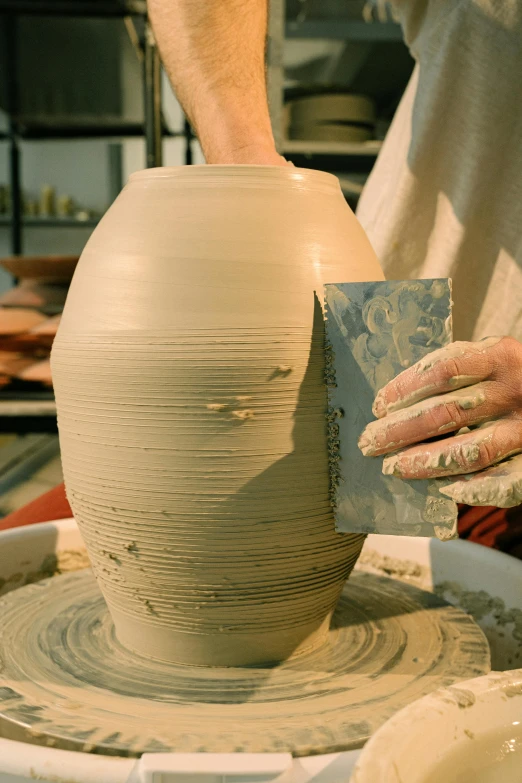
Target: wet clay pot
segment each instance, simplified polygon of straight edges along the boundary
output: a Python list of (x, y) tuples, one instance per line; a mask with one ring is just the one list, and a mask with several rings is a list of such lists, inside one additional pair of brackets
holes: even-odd
[(382, 279), (382, 273), (366, 237), (343, 198), (337, 179), (329, 174), (289, 167), (198, 166), (141, 171), (133, 176), (89, 240), (77, 268), (53, 348), (52, 369), (59, 414), (59, 429), (67, 493), (122, 644), (140, 653), (167, 660), (203, 665), (246, 665), (280, 660), (324, 641), (335, 604), (362, 547), (363, 536), (336, 534), (330, 502), (325, 416), (324, 327), (320, 303), (323, 283)]

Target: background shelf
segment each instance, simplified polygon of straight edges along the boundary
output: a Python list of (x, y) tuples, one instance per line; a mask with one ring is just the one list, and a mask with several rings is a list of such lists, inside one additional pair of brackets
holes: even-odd
[[(22, 140), (76, 139), (85, 139), (123, 137), (144, 137), (144, 123), (123, 122), (118, 118), (97, 119), (93, 120), (82, 118), (59, 121), (55, 119), (48, 120), (35, 118), (14, 118), (15, 133)], [(181, 132), (172, 132), (164, 124), (161, 131), (163, 136), (175, 137), (185, 135)]]
[(288, 21), (285, 26), (285, 33), (287, 38), (315, 38), (337, 40), (366, 41), (372, 42), (381, 41), (401, 41), (403, 36), (400, 25), (392, 22), (366, 22), (362, 20), (312, 20), (306, 19), (302, 21)]
[(40, 399), (0, 399), (0, 433), (44, 432), (53, 433), (57, 432), (56, 411), (56, 404), (53, 399), (44, 398)]

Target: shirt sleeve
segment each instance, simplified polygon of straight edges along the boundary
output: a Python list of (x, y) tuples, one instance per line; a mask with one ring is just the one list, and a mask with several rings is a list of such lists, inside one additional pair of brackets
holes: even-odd
[(416, 57), (418, 44), (429, 12), (430, 0), (387, 0), (395, 18), (402, 26), (405, 41), (414, 57)]

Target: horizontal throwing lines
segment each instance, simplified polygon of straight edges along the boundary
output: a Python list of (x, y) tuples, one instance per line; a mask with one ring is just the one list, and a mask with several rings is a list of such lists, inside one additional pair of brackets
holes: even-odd
[(328, 616), (360, 551), (364, 537), (336, 535), (329, 501), (326, 438), (326, 399), (322, 337), (312, 339), (308, 328), (214, 334), (187, 332), (168, 338), (118, 335), (108, 340), (56, 341), (52, 369), (57, 377), (60, 437), (64, 448), (64, 471), (70, 500), (86, 541), (98, 580), (110, 605), (127, 616), (139, 618), (151, 624), (193, 633), (269, 631), (302, 626)]

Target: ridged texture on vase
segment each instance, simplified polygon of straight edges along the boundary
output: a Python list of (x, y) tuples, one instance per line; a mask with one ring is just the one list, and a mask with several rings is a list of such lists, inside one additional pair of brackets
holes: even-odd
[[(131, 648), (164, 659), (197, 664), (236, 665), (277, 660), (323, 641), (340, 592), (360, 552), (364, 536), (336, 534), (330, 502), (325, 417), (324, 332), (321, 308), (314, 292), (327, 269), (330, 282), (354, 273), (340, 260), (333, 260), (319, 230), (313, 255), (272, 221), (286, 205), (294, 233), (311, 206), (309, 191), (296, 188), (291, 175), (262, 177), (258, 180), (275, 202), (260, 219), (259, 191), (229, 175), (220, 182), (220, 199), (214, 207), (187, 212), (187, 203), (208, 196), (201, 170), (182, 188), (175, 177), (139, 180), (123, 192), (82, 256), (53, 351), (53, 373), (58, 403), (60, 435), (67, 492), (121, 641)], [(160, 209), (170, 198), (171, 222), (148, 225), (149, 258), (131, 254), (132, 235), (146, 245), (139, 223), (150, 202)], [(318, 188), (327, 209), (335, 206), (361, 232), (335, 186), (330, 200), (328, 188)], [(119, 209), (125, 215), (126, 235), (118, 234), (118, 220), (109, 221)], [(236, 219), (223, 222), (222, 201)], [(194, 266), (199, 267), (200, 287), (193, 287)], [(366, 249), (374, 274), (381, 275), (374, 259)], [(129, 295), (129, 280), (136, 284), (135, 302)], [(187, 258), (196, 248), (203, 261)], [(172, 308), (164, 307), (166, 293), (172, 296)], [(114, 232), (123, 248), (112, 249)], [(267, 257), (279, 263), (262, 264)], [(107, 310), (110, 297), (116, 306)]]

